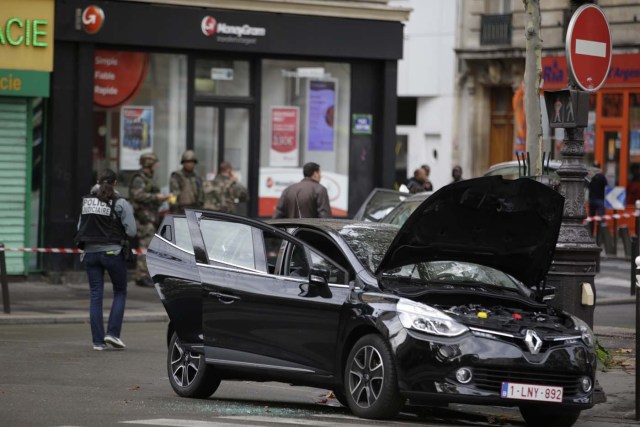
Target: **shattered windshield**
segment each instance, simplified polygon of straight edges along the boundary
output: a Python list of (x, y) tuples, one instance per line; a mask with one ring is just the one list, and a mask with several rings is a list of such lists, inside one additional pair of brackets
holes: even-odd
[(381, 262), (388, 248), (396, 235), (399, 228), (392, 226), (377, 226), (373, 224), (365, 226), (355, 224), (348, 225), (339, 230), (340, 234), (363, 265), (373, 274)]
[(505, 273), (493, 268), (473, 263), (458, 261), (431, 261), (420, 263), (407, 265), (397, 268), (385, 271), (384, 277), (397, 277), (409, 279), (415, 279), (432, 283), (437, 282), (465, 285), (475, 283), (495, 286), (497, 287), (518, 290), (519, 288), (515, 280), (510, 276)]

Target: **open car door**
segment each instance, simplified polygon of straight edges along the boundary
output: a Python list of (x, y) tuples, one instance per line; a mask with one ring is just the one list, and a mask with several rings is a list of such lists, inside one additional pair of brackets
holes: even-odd
[[(305, 375), (330, 375), (335, 369), (336, 336), (342, 308), (348, 294), (348, 273), (325, 256), (286, 232), (257, 220), (216, 212), (186, 210), (186, 215), (203, 292), (202, 318), (206, 361), (225, 371), (245, 370), (262, 371), (266, 376), (282, 370)], [(300, 328), (292, 328), (290, 324), (299, 324)]]

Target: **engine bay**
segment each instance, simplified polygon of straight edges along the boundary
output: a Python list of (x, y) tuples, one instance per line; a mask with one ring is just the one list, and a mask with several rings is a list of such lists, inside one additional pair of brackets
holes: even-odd
[(432, 305), (462, 323), (468, 326), (473, 326), (494, 329), (501, 331), (515, 333), (519, 332), (523, 328), (535, 328), (542, 331), (546, 330), (551, 333), (565, 331), (569, 325), (564, 323), (568, 320), (563, 316), (558, 314), (552, 309), (548, 308), (545, 310), (534, 310), (518, 308), (512, 308), (499, 305), (493, 305), (487, 306), (479, 304), (468, 304), (459, 305)]

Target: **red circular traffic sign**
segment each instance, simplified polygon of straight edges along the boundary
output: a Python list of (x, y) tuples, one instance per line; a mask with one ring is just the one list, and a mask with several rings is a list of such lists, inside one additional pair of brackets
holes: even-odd
[(608, 22), (601, 9), (593, 4), (586, 4), (578, 8), (571, 18), (566, 35), (566, 55), (569, 71), (577, 85), (582, 89), (589, 92), (597, 91), (604, 83), (609, 71), (611, 60), (611, 37)]

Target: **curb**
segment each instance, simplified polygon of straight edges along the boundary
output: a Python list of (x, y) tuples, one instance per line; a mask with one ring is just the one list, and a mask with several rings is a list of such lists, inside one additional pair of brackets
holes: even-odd
[[(89, 323), (89, 315), (66, 314), (58, 315), (40, 315), (36, 314), (26, 315), (20, 315), (4, 314), (0, 316), (0, 325), (24, 325), (47, 324), (61, 324), (84, 323)], [(124, 323), (135, 322), (168, 322), (169, 318), (165, 312), (151, 312), (149, 313), (137, 313), (125, 314), (123, 321)], [(107, 313), (105, 318), (109, 316)]]
[(601, 301), (597, 301), (596, 306), (616, 305), (631, 304), (635, 304), (636, 302), (636, 298), (634, 297), (628, 297), (624, 298), (617, 298), (605, 299)]

